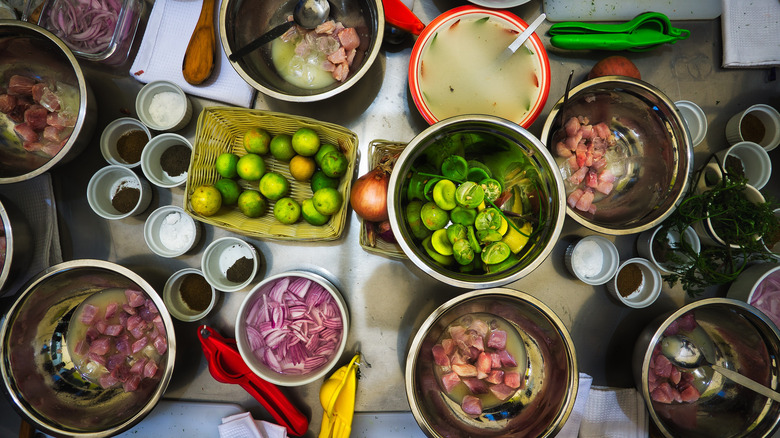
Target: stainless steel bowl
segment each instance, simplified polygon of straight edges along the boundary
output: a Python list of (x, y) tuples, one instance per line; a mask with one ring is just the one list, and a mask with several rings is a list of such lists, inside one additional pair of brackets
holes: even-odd
[[(306, 89), (295, 86), (282, 78), (274, 67), (271, 56), (271, 44), (267, 44), (240, 60), (229, 62), (239, 75), (251, 86), (264, 94), (277, 99), (293, 102), (310, 102), (322, 100), (336, 95), (350, 88), (364, 76), (375, 60), (379, 52), (384, 34), (385, 22), (384, 10), (381, 0), (348, 0), (331, 2), (330, 18), (341, 22), (347, 27), (354, 27), (357, 31), (361, 41), (347, 79), (319, 89)], [(223, 48), (228, 56), (237, 50), (277, 25), (282, 24), (292, 12), (298, 0), (271, 0), (267, 1), (249, 0), (228, 0), (221, 3), (219, 14), (219, 34)]]
[[(542, 143), (525, 129), (505, 119), (484, 115), (465, 115), (450, 118), (432, 125), (416, 136), (405, 148), (395, 163), (389, 184), (388, 197), (389, 220), (394, 234), (405, 255), (420, 269), (440, 281), (461, 288), (481, 289), (501, 286), (526, 276), (541, 264), (551, 252), (560, 235), (565, 217), (565, 199), (563, 183), (554, 160)], [(511, 160), (521, 156), (529, 158), (538, 173), (539, 202), (544, 212), (545, 225), (538, 230), (526, 246), (518, 262), (504, 270), (496, 273), (474, 274), (460, 272), (456, 269), (443, 266), (431, 259), (414, 237), (405, 220), (406, 190), (406, 181), (418, 158), (423, 157), (424, 151), (438, 140), (456, 135), (471, 133), (487, 136), (501, 144), (505, 158)], [(475, 155), (495, 155), (485, 150), (477, 148)], [(506, 191), (512, 187), (503, 187)]]
[(21, 274), (27, 271), (34, 249), (34, 241), (30, 227), (23, 213), (5, 197), (0, 197), (0, 229), (5, 239), (5, 261), (0, 268), (0, 297), (12, 292), (8, 286)]
[(779, 387), (780, 365), (777, 360), (780, 349), (780, 333), (765, 315), (746, 303), (729, 298), (709, 298), (691, 303), (670, 314), (662, 315), (643, 329), (634, 347), (632, 365), (636, 387), (642, 393), (653, 421), (663, 435), (670, 438), (701, 437), (769, 437), (780, 428), (780, 404), (772, 401), (730, 381), (708, 367), (699, 368), (695, 373), (694, 383), (700, 390), (702, 397), (693, 403), (660, 403), (653, 400), (650, 394), (648, 380), (650, 362), (654, 350), (671, 324), (687, 313), (692, 311), (699, 327), (704, 331), (690, 336), (703, 345), (696, 345), (701, 348), (714, 348), (718, 357), (717, 363), (742, 374), (777, 391)]
[[(7, 314), (0, 330), (0, 370), (3, 380), (3, 388), (20, 414), (37, 429), (52, 435), (95, 438), (115, 435), (132, 427), (152, 410), (164, 392), (171, 378), (175, 360), (176, 346), (173, 324), (162, 299), (144, 279), (128, 269), (110, 262), (98, 260), (73, 260), (53, 266), (29, 282)], [(107, 288), (128, 288), (141, 289), (159, 310), (165, 327), (168, 348), (160, 363), (161, 377), (155, 381), (145, 379), (135, 392), (125, 392), (122, 388), (104, 389), (83, 379), (71, 359), (67, 345), (67, 328), (75, 309), (88, 297)]]
[[(407, 396), (414, 417), (425, 434), (431, 437), (489, 436), (494, 437), (544, 437), (557, 435), (573, 409), (578, 389), (578, 373), (575, 347), (567, 329), (555, 313), (540, 301), (524, 293), (503, 287), (465, 293), (445, 303), (428, 316), (411, 341), (405, 367), (405, 384)], [(456, 320), (469, 314), (492, 314), (509, 322), (523, 339), (527, 353), (527, 385), (497, 407), (491, 408), (475, 419), (465, 414), (457, 403), (444, 392), (434, 369), (432, 347), (439, 342), (445, 329)]]
[(67, 162), (79, 154), (90, 141), (96, 122), (96, 101), (82, 70), (71, 50), (58, 38), (50, 32), (36, 25), (21, 21), (7, 20), (0, 20), (0, 84), (5, 84), (12, 74), (21, 74), (41, 79), (53, 79), (70, 85), (78, 89), (78, 114), (74, 129), (61, 150), (52, 157), (26, 151), (20, 139), (14, 131), (15, 124), (4, 114), (0, 113), (0, 184), (13, 183), (30, 179), (47, 171), (58, 164)]
[[(572, 89), (562, 119), (560, 114), (563, 98), (558, 101), (551, 111), (544, 125), (541, 140), (553, 150), (559, 138), (557, 134), (562, 123), (572, 117), (587, 116), (592, 124), (606, 122), (616, 136), (619, 146), (626, 148), (625, 175), (615, 182), (615, 189), (603, 199), (595, 203), (596, 213), (583, 212), (567, 206), (568, 215), (584, 226), (601, 233), (615, 235), (633, 234), (649, 229), (659, 224), (672, 213), (687, 191), (692, 174), (693, 156), (690, 135), (679, 111), (671, 100), (658, 89), (648, 83), (627, 77), (606, 76), (587, 81)], [(567, 181), (567, 193), (574, 189)], [(558, 157), (561, 165), (566, 161)]]

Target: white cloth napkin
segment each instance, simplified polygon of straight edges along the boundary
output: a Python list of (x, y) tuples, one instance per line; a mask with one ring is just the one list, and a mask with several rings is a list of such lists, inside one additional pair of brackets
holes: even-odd
[(780, 65), (780, 0), (722, 0), (723, 11), (722, 16), (723, 66), (735, 68), (776, 66)]
[(634, 388), (615, 388), (592, 386), (589, 392), (587, 403), (579, 431), (579, 438), (642, 438), (649, 436), (648, 415), (642, 395)]
[(562, 438), (577, 438), (589, 395), (592, 382), (592, 377), (584, 373), (579, 373), (579, 384), (578, 391), (573, 409), (567, 421), (564, 426), (558, 434), (557, 437)]
[[(168, 80), (177, 84), (188, 94), (243, 107), (250, 107), (254, 101), (255, 90), (233, 69), (222, 47), (219, 35), (216, 35), (216, 58), (212, 75), (202, 84), (195, 86), (186, 82), (181, 71), (183, 57), (200, 13), (202, 2), (197, 0), (155, 0), (142, 41), (130, 71), (131, 76), (144, 83), (160, 80)], [(216, 7), (215, 16), (219, 13)]]
[(264, 421), (258, 420), (254, 420), (249, 412), (246, 412), (222, 418), (222, 423), (218, 426), (220, 438), (287, 438), (287, 433), (286, 428), (282, 426)]

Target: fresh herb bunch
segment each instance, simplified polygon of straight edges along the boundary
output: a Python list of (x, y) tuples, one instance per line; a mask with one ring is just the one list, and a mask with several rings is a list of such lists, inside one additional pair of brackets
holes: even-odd
[(769, 251), (760, 237), (775, 235), (778, 231), (779, 223), (773, 212), (779, 206), (774, 200), (768, 200), (760, 204), (753, 203), (743, 196), (747, 181), (743, 174), (730, 168), (726, 169), (718, 162), (723, 176), (712, 188), (702, 193), (691, 192), (663, 224), (659, 236), (666, 236), (666, 232), (673, 230), (682, 235), (685, 229), (698, 222), (709, 219), (712, 227), (725, 244), (717, 246), (703, 246), (698, 254), (684, 239), (674, 243), (660, 242), (674, 249), (669, 258), (678, 268), (676, 272), (663, 276), (664, 280), (672, 286), (679, 282), (688, 295), (693, 297), (701, 294), (706, 287), (728, 283), (736, 279), (743, 270), (752, 262), (773, 260), (774, 254)]

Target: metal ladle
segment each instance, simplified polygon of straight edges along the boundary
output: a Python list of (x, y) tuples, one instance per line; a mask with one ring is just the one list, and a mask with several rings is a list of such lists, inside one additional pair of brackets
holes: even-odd
[(228, 56), (229, 60), (235, 62), (264, 45), (283, 35), (289, 29), (296, 24), (307, 29), (313, 29), (326, 21), (330, 13), (330, 3), (326, 0), (299, 0), (293, 12), (293, 21), (288, 21), (273, 28), (264, 34), (240, 48)]
[(709, 366), (714, 370), (734, 382), (768, 398), (776, 402), (780, 402), (780, 393), (773, 390), (743, 375), (719, 365), (712, 363), (692, 341), (683, 335), (665, 336), (661, 342), (661, 353), (671, 361), (673, 365), (687, 369), (694, 369), (704, 366)]

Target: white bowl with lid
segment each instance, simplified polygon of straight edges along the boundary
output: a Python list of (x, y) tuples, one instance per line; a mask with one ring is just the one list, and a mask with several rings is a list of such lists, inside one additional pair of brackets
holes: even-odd
[(619, 254), (613, 242), (599, 235), (591, 235), (582, 238), (568, 247), (565, 256), (565, 263), (569, 271), (582, 282), (591, 285), (602, 285), (611, 279), (617, 271), (619, 262)]
[(176, 131), (181, 129), (189, 123), (192, 115), (192, 105), (190, 100), (182, 89), (175, 83), (168, 81), (161, 80), (151, 82), (144, 86), (139, 92), (136, 98), (135, 105), (136, 112), (140, 120), (149, 128), (158, 131)]

